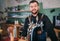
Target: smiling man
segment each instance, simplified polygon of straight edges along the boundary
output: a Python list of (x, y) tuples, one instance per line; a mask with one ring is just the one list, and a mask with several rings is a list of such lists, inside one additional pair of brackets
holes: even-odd
[[(42, 13), (39, 13), (39, 3), (37, 1), (34, 0), (34, 1), (30, 1), (29, 6), (30, 7), (30, 10), (32, 14), (31, 14), (31, 16), (28, 17), (25, 19), (24, 29), (23, 29), (22, 38), (23, 38), (27, 36), (27, 33), (28, 31), (27, 31), (30, 25), (29, 25), (31, 22), (32, 24), (41, 24), (41, 21), (43, 25), (42, 28), (44, 28), (42, 29), (44, 32), (47, 32), (48, 35), (51, 38), (51, 41), (58, 41), (54, 31), (53, 29), (54, 29), (52, 24), (49, 19), (46, 15), (43, 15)], [(34, 36), (35, 38), (32, 41), (44, 41), (44, 40), (41, 40), (39, 39), (39, 40), (36, 39), (41, 38), (39, 36), (41, 36), (41, 34), (40, 35), (36, 35)], [(31, 39), (30, 37), (29, 39)], [(42, 36), (44, 35), (44, 34)], [(32, 27), (33, 28), (33, 27)], [(39, 33), (39, 32), (38, 33)], [(44, 37), (43, 37), (44, 38)], [(31, 41), (31, 40), (30, 40)], [(45, 41), (46, 41), (46, 40)]]

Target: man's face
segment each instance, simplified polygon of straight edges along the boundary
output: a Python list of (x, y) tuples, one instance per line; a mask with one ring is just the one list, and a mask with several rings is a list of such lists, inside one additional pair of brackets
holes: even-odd
[(39, 8), (38, 4), (35, 2), (34, 3), (30, 3), (30, 11), (33, 13), (31, 14), (36, 14), (38, 12)]

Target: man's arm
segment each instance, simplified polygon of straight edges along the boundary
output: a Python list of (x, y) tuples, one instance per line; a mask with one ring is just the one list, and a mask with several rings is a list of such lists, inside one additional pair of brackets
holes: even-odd
[(58, 41), (58, 40), (55, 33), (53, 25), (50, 21), (48, 17), (46, 15), (45, 17), (45, 28), (48, 36), (50, 37), (51, 41)]
[(29, 20), (28, 22), (28, 18), (26, 18), (25, 21), (22, 33), (22, 37), (26, 37), (27, 36), (27, 32), (28, 24)]
[(53, 25), (48, 17), (44, 15), (44, 19), (42, 20), (44, 20), (45, 30), (48, 31), (53, 30)]

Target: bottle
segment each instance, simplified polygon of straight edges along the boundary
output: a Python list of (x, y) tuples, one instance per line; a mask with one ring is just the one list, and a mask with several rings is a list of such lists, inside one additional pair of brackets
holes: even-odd
[(18, 20), (15, 20), (15, 24), (18, 24)]
[(14, 23), (15, 24), (14, 26), (13, 35), (15, 39), (17, 36), (17, 29), (16, 24), (18, 24), (18, 20), (15, 20)]

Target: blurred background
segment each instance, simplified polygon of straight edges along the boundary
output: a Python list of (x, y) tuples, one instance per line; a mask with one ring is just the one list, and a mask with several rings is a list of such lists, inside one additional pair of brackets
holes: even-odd
[[(17, 25), (18, 29), (17, 33), (18, 35), (16, 36), (20, 38), (22, 30), (21, 28), (23, 28), (25, 19), (27, 17), (32, 14), (31, 13), (29, 10), (29, 2), (32, 0), (0, 0), (0, 26), (1, 32), (0, 33), (1, 39), (4, 38), (5, 40), (5, 36), (6, 37), (8, 32), (7, 31), (8, 26), (9, 24), (13, 24), (14, 26), (15, 22), (19, 21), (18, 22), (18, 27)], [(40, 8), (39, 12), (40, 12), (48, 16), (55, 29), (56, 35), (58, 38), (58, 41), (60, 41), (60, 4), (60, 0), (37, 0), (39, 3)], [(59, 36), (58, 36), (58, 35), (59, 35)]]

